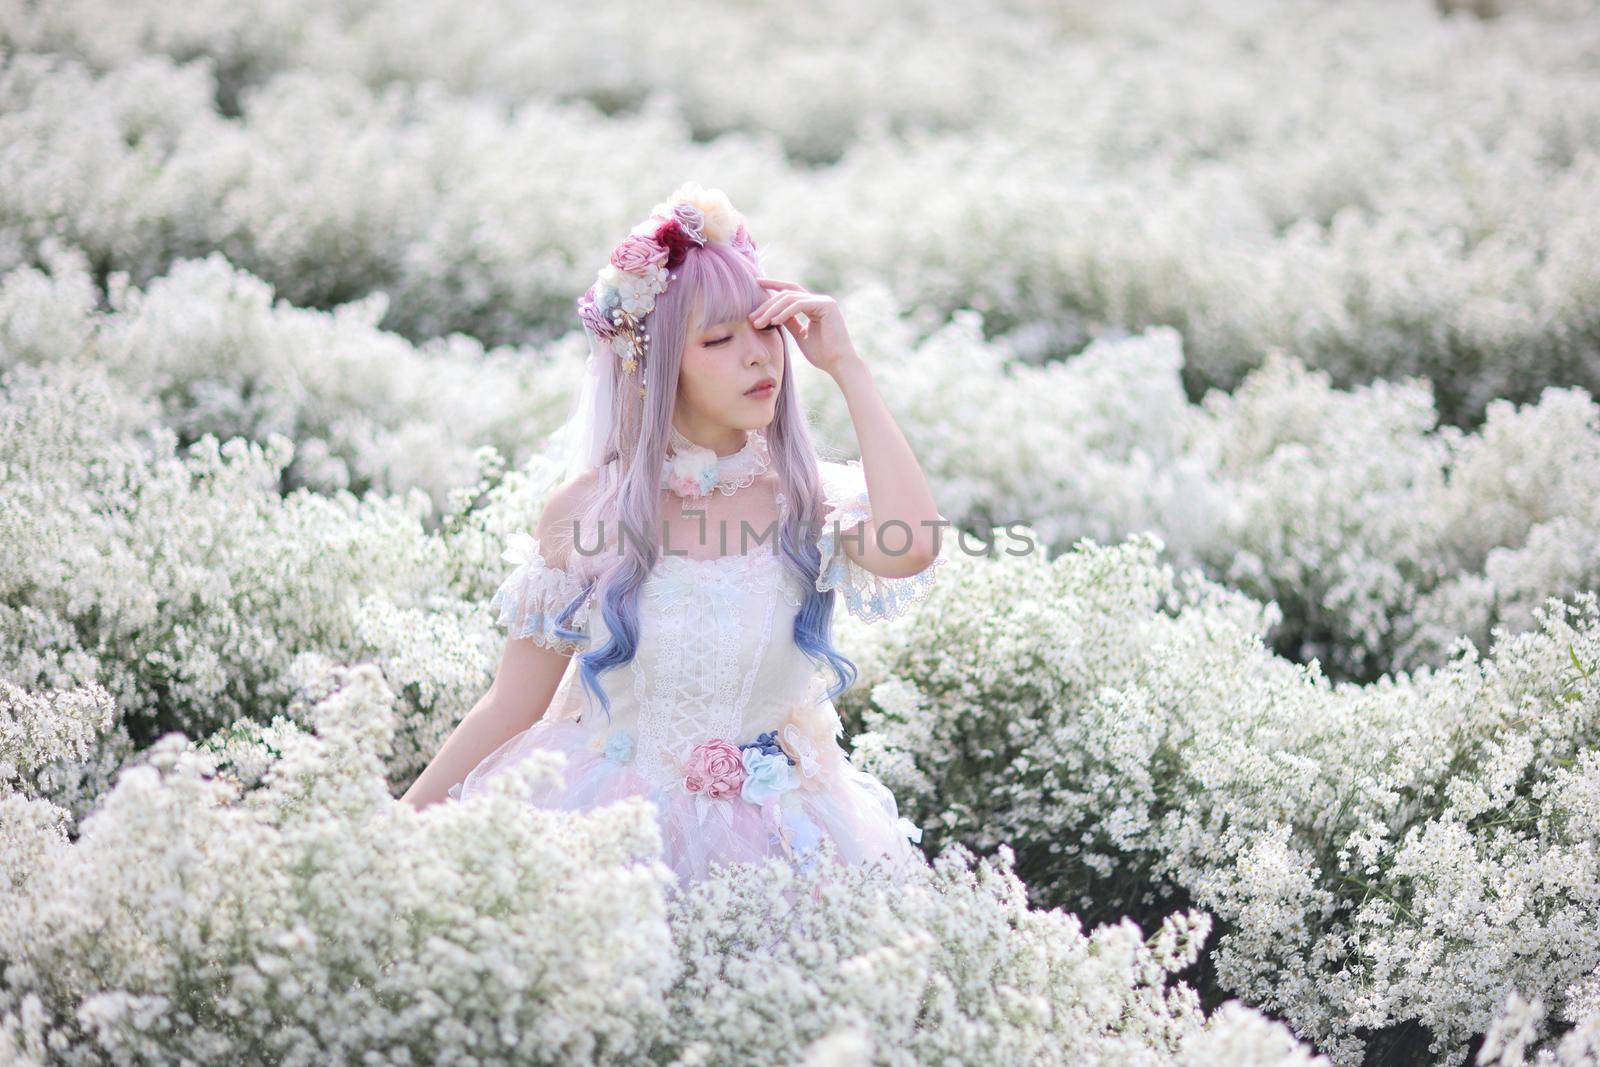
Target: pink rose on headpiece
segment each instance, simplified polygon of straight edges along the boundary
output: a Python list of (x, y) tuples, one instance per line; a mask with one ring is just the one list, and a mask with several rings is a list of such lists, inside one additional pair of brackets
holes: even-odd
[(702, 230), (704, 219), (704, 214), (699, 208), (688, 202), (679, 202), (672, 207), (674, 215), (691, 237), (699, 238), (701, 243), (705, 242)]
[(601, 339), (609, 339), (615, 332), (615, 327), (608, 319), (606, 314), (595, 302), (592, 289), (583, 294), (578, 301), (578, 313), (582, 324)]
[(746, 775), (741, 750), (725, 739), (717, 738), (701, 743), (693, 748), (685, 765), (686, 772), (684, 780), (685, 789), (690, 792), (701, 792), (714, 800), (739, 795)]
[(610, 261), (618, 270), (632, 274), (643, 274), (649, 267), (662, 265), (667, 258), (668, 250), (656, 241), (644, 236), (630, 235), (621, 242), (612, 253)]

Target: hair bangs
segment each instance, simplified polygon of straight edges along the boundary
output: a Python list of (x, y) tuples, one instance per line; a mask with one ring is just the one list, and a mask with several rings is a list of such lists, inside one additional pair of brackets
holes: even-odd
[(699, 317), (691, 323), (691, 329), (698, 332), (716, 324), (741, 320), (757, 307), (770, 293), (757, 282), (754, 267), (736, 252), (718, 244), (708, 244), (699, 250), (699, 254), (689, 257), (684, 265), (694, 277), (692, 285), (698, 296)]

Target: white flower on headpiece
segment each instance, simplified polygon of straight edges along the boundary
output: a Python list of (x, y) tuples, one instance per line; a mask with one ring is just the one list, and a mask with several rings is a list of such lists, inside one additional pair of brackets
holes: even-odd
[(602, 278), (615, 286), (620, 307), (636, 319), (642, 319), (653, 308), (656, 295), (664, 290), (668, 276), (667, 268), (660, 266), (648, 266), (640, 273), (636, 274), (617, 270), (613, 266), (607, 265), (611, 274), (609, 279), (605, 277), (605, 271), (601, 272)]
[[(669, 199), (671, 203), (687, 202), (699, 210), (703, 217), (701, 231), (707, 240), (723, 243), (730, 241), (743, 218), (722, 189), (705, 189), (698, 182), (690, 181), (681, 185)], [(671, 218), (672, 210), (669, 206), (664, 215)]]

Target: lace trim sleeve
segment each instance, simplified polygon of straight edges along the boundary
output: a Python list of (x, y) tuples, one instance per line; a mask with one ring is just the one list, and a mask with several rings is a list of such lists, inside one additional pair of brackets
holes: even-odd
[(568, 656), (586, 647), (588, 640), (588, 615), (592, 600), (586, 596), (565, 624), (559, 627), (556, 621), (568, 604), (584, 592), (585, 583), (577, 576), (547, 563), (541, 552), (538, 539), (524, 531), (512, 535), (501, 558), (514, 566), (498, 586), (490, 602), (497, 611), (499, 624), (507, 628), (512, 638), (527, 638)]
[(928, 595), (934, 585), (937, 568), (946, 561), (938, 556), (928, 567), (914, 575), (898, 578), (886, 578), (866, 569), (849, 557), (840, 542), (849, 530), (868, 521), (871, 516), (870, 502), (863, 472), (859, 459), (843, 464), (824, 461), (819, 466), (826, 502), (818, 544), (821, 562), (816, 588), (823, 593), (836, 588), (841, 591), (848, 611), (864, 621), (895, 618)]

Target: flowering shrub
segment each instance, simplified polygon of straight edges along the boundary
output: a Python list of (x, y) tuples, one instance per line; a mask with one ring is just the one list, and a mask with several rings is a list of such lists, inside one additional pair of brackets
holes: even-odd
[[(966, 5), (826, 4), (797, 28), (782, 7), (686, 4), (679, 24), (715, 23), (736, 70), (636, 46), (630, 4), (563, 10), (484, 0), (467, 20), (407, 0), (257, 5), (59, 0), (6, 11), (0, 94), (0, 1062), (729, 1062), (973, 1062), (1251, 1064), (1461, 1062), (1478, 1036), (1484, 1065), (1591, 1063), (1600, 1047), (1600, 420), (1594, 281), (1598, 26), (1577, 0), (1303, 4)], [(412, 812), (392, 801), (483, 689), (499, 639), (484, 609), (507, 534), (532, 527), (552, 478), (539, 446), (565, 413), (582, 365), (570, 300), (637, 203), (639, 171), (617, 160), (648, 159), (651, 173), (722, 174), (761, 232), (785, 235), (782, 275), (837, 293), (947, 516), (979, 531), (1022, 521), (1058, 558), (965, 560), (929, 608), (886, 628), (835, 618), (864, 683), (847, 699), (859, 764), (886, 779), (939, 858), (904, 885), (824, 862), (831, 844), (793, 802), (840, 769), (842, 723), (798, 710), (755, 740), (717, 739), (695, 756), (694, 791), (719, 803), (777, 804), (775, 830), (804, 863), (727, 871), (671, 897), (648, 808), (628, 802), (583, 815), (526, 811), (512, 787), (561, 769), (533, 759), (484, 802)], [(823, 442), (851, 447), (850, 412), (832, 386), (805, 392)], [(1197, 959), (1216, 922), (1200, 994), (1172, 978)], [(614, 730), (593, 751), (623, 765), (634, 739)], [(655, 252), (624, 243), (613, 268), (653, 268)]]
[(0, 1058), (9, 1063), (66, 1059), (322, 1062), (326, 1057), (421, 1062), (727, 1062), (759, 1042), (781, 1063), (845, 1039), (887, 1058), (958, 1062), (995, 1050), (1012, 1062), (1083, 1062), (1114, 1053), (1160, 1062), (1232, 1041), (1275, 1057), (1303, 1047), (1242, 1006), (1206, 1019), (1191, 990), (1170, 977), (1196, 959), (1210, 926), (1203, 913), (1175, 913), (1147, 939), (1130, 921), (1085, 934), (1073, 916), (1031, 909), (1005, 855), (980, 863), (959, 848), (898, 883), (876, 867), (734, 865), (676, 894), (647, 803), (630, 799), (584, 814), (527, 809), (519, 788), (558, 779), (560, 755), (539, 753), (510, 771), (484, 799), (415, 811), (390, 799), (381, 764), (394, 734), (396, 698), (369, 665), (323, 678), (324, 698), (296, 713), (316, 730), (287, 735), (261, 789), (243, 798), (227, 778), (210, 775), (211, 759), (172, 734), (124, 771), (74, 844), (64, 839), (55, 808), (0, 788), (0, 866), (10, 883), (0, 918)]
[(447, 532), (428, 534), (421, 525), (427, 504), (416, 497), (279, 495), (275, 485), (294, 448), (276, 435), (263, 448), (245, 440), (201, 439), (180, 454), (143, 399), (121, 390), (93, 365), (65, 362), (12, 367), (0, 392), (0, 461), (7, 475), (0, 528), (7, 549), (0, 566), (0, 655), (9, 681), (43, 691), (98, 684), (116, 701), (116, 720), (86, 762), (59, 761), (43, 771), (48, 796), (75, 813), (86, 812), (123, 758), (172, 729), (199, 738), (223, 730), (215, 746), (249, 762), (249, 746), (327, 662), (375, 662), (411, 711), (402, 717), (391, 770), (396, 785), (413, 778), (489, 680), (495, 649), (502, 640), (484, 605), (502, 573), (498, 553), (510, 531), (530, 527), (552, 480), (547, 466), (515, 472), (469, 494), (482, 507), (470, 516), (454, 516)]
[[(659, 1026), (675, 967), (662, 890), (671, 873), (651, 859), (660, 851), (655, 821), (644, 803), (618, 804), (582, 817), (529, 813), (510, 787), (482, 803), (415, 811), (392, 800), (382, 772), (395, 724), (395, 697), (371, 666), (327, 678), (328, 696), (300, 715), (317, 729), (289, 737), (261, 789), (242, 799), (228, 778), (208, 775), (209, 759), (170, 734), (127, 768), (70, 845), (44, 803), (0, 795), (0, 864), (15, 885), (0, 912), (0, 952), (8, 977), (0, 1002), (13, 1043), (66, 1056), (154, 1062), (254, 1058), (262, 1062), (323, 1062), (328, 1055), (439, 1063), (470, 1054), (518, 1062), (632, 1060)], [(535, 758), (507, 778), (544, 779), (560, 773), (556, 758)]]
[[(221, 248), (296, 304), (326, 306), (379, 288), (390, 296), (387, 324), (417, 339), (464, 331), (489, 344), (546, 338), (570, 329), (571, 302), (636, 196), (637, 171), (614, 161), (649, 158), (652, 174), (720, 173), (761, 232), (790, 234), (792, 274), (830, 292), (869, 277), (889, 280), (901, 304), (935, 312), (983, 307), (1034, 356), (1066, 355), (1092, 336), (1166, 323), (1184, 332), (1192, 385), (1232, 387), (1272, 349), (1290, 350), (1343, 385), (1416, 374), (1434, 380), (1446, 419), (1469, 424), (1495, 399), (1533, 401), (1547, 384), (1600, 388), (1591, 302), (1596, 103), (1592, 19), (1550, 11), (1486, 20), (1443, 16), (1430, 4), (1292, 5), (1256, 0), (1172, 10), (1154, 2), (1072, 12), (989, 4), (950, 20), (904, 4), (829, 6), (802, 64), (782, 44), (793, 31), (774, 11), (687, 5), (683, 25), (717, 22), (718, 46), (748, 59), (736, 72), (682, 62), (679, 48), (641, 56), (633, 8), (530, 21), (512, 0), (484, 3), (470, 26), (391, 0), (344, 15), (306, 0), (243, 19), (232, 11), (138, 0), (108, 21), (93, 0), (57, 0), (7, 20), (16, 51), (0, 81), (0, 109), (16, 163), (0, 180), (0, 267), (27, 261), (44, 233), (61, 234), (141, 283), (173, 259)], [(1050, 78), (1016, 79), (1016, 70), (1049, 70)]]
[[(1282, 617), (1270, 635), (1275, 649), (1297, 660), (1317, 658), (1336, 679), (1373, 680), (1386, 671), (1444, 664), (1450, 645), (1464, 635), (1486, 652), (1494, 627), (1527, 631), (1542, 600), (1600, 586), (1600, 404), (1579, 390), (1550, 389), (1531, 407), (1491, 403), (1484, 426), (1471, 435), (1441, 427), (1426, 385), (1380, 383), (1345, 392), (1291, 358), (1271, 358), (1231, 394), (1211, 393), (1198, 405), (1184, 399), (1184, 352), (1177, 332), (1159, 328), (1122, 341), (1097, 343), (1072, 360), (1043, 367), (1021, 366), (984, 340), (978, 316), (962, 316), (916, 346), (881, 290), (868, 289), (848, 308), (856, 330), (872, 340), (869, 358), (935, 488), (943, 514), (978, 527), (1025, 522), (1043, 549), (1062, 552), (1083, 536), (1107, 543), (1144, 530), (1158, 534), (1178, 567), (1201, 566), (1209, 576), (1280, 608)], [(849, 412), (836, 390), (815, 389), (821, 436), (849, 441)], [(1003, 532), (950, 549), (960, 554), (1020, 548)]]
[(1339, 1063), (1359, 1063), (1404, 1022), (1421, 1023), (1440, 1062), (1458, 1062), (1469, 1039), (1486, 1031), (1512, 989), (1556, 1008), (1565, 989), (1600, 962), (1600, 822), (1592, 799), (1600, 782), (1600, 601), (1594, 592), (1539, 612), (1536, 631), (1502, 637), (1487, 660), (1463, 642), (1445, 668), (1366, 687), (1331, 686), (1318, 670), (1279, 660), (1260, 641), (1273, 611), (1188, 572), (1180, 578), (1157, 560), (1159, 541), (1143, 535), (1111, 548), (1088, 544), (1047, 564), (1036, 557), (960, 562), (914, 626), (899, 621), (858, 661), (860, 681), (841, 707), (869, 732), (857, 734), (855, 762), (883, 778), (937, 847), (954, 840), (985, 853), (1009, 845), (1036, 900), (1081, 909), (1087, 919), (1158, 914), (1181, 899), (1214, 913), (1223, 929), (1210, 959), (1218, 990), (1270, 1011)]
[(144, 289), (113, 285), (107, 310), (98, 311), (88, 263), (81, 250), (51, 248), (48, 272), (25, 268), (0, 277), (0, 335), (6, 339), (0, 365), (70, 360), (81, 354), (154, 404), (162, 422), (186, 445), (209, 434), (221, 440), (242, 436), (264, 444), (274, 432), (294, 441), (295, 453), (279, 477), (284, 489), (304, 487), (324, 493), (376, 490), (401, 495), (421, 489), (439, 511), (450, 509), (450, 495), (477, 477), (491, 446), (512, 466), (526, 461), (565, 414), (583, 362), (571, 347), (559, 344), (540, 354), (527, 349), (489, 351), (464, 335), (417, 346), (375, 327), (389, 301), (382, 291), (327, 313), (274, 302), (275, 292), (219, 255), (178, 262)]
[[(867, 286), (849, 310), (927, 471), (945, 515), (966, 523), (1026, 521), (1058, 552), (1085, 535), (1106, 542), (1146, 528), (1161, 534), (1178, 565), (1202, 565), (1210, 575), (1283, 609), (1273, 647), (1295, 659), (1318, 658), (1332, 676), (1368, 681), (1387, 670), (1442, 664), (1451, 642), (1465, 634), (1485, 651), (1494, 626), (1526, 630), (1545, 595), (1569, 596), (1600, 581), (1600, 409), (1580, 391), (1550, 390), (1532, 407), (1493, 404), (1478, 434), (1441, 430), (1425, 387), (1383, 384), (1345, 392), (1291, 360), (1270, 359), (1231, 396), (1213, 394), (1196, 406), (1183, 397), (1183, 348), (1171, 329), (1095, 345), (1071, 360), (1036, 369), (1018, 364), (967, 314), (918, 345), (882, 289)], [(562, 345), (521, 372), (502, 359), (482, 364), (463, 341), (460, 360), (421, 349), (346, 316), (272, 308), (262, 286), (216, 259), (182, 265), (145, 294), (122, 290), (111, 313), (97, 314), (82, 257), (63, 253), (49, 276), (28, 269), (0, 278), (0, 357), (41, 363), (92, 354), (134, 399), (149, 396), (162, 421), (183, 438), (292, 432), (295, 448), (278, 479), (330, 493), (364, 486), (423, 491), (446, 514), (491, 493), (512, 457), (531, 467), (534, 487), (546, 463), (534, 450), (565, 413), (581, 359)], [(818, 383), (814, 407), (824, 439), (849, 441), (848, 411), (829, 383)], [(225, 308), (220, 320), (189, 314), (196, 303)], [(506, 454), (480, 453), (476, 442), (502, 443)], [(1026, 426), (1025, 435), (996, 434), (1005, 425)], [(538, 496), (517, 506), (536, 518)], [(468, 471), (481, 472), (478, 486), (462, 487)]]

